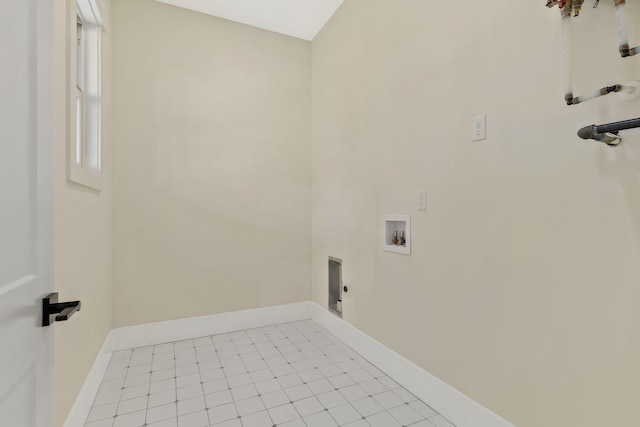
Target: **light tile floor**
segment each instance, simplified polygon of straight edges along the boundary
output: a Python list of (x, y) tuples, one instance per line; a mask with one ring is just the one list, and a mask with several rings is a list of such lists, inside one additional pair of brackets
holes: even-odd
[(86, 423), (87, 427), (336, 427), (456, 427), (315, 322), (308, 320), (123, 351), (114, 353)]

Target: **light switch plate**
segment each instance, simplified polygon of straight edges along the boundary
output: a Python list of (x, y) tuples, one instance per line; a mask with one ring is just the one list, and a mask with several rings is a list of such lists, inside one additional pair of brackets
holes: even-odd
[(418, 192), (418, 210), (422, 211), (426, 211), (427, 209), (427, 194), (426, 190), (425, 190)]

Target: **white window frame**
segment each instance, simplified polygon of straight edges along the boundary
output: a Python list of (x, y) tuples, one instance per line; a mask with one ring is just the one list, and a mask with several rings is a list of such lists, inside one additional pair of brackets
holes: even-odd
[(95, 0), (78, 0), (71, 2), (74, 7), (69, 11), (71, 36), (70, 40), (69, 89), (69, 119), (70, 117), (68, 152), (68, 180), (81, 185), (100, 191), (102, 186), (101, 172), (102, 168), (101, 123), (101, 84), (101, 45), (102, 19)]

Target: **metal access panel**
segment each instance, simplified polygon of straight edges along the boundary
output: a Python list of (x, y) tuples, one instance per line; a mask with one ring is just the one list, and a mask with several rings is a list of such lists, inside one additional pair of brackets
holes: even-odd
[(328, 306), (330, 311), (342, 318), (342, 260), (334, 257), (329, 257), (328, 266), (328, 278), (329, 276), (328, 285)]

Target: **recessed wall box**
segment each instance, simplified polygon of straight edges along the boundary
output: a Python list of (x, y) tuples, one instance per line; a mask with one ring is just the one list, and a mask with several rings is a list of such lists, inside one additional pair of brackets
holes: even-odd
[(408, 215), (384, 215), (383, 248), (386, 251), (404, 254), (411, 254), (411, 217)]

